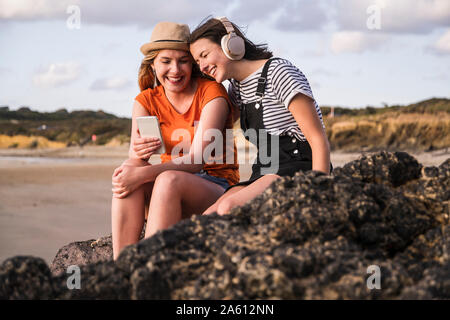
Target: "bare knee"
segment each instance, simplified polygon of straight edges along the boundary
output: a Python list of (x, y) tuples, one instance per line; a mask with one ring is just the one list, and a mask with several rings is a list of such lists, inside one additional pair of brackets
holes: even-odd
[(158, 175), (155, 181), (154, 188), (159, 192), (163, 191), (164, 192), (170, 192), (175, 190), (182, 184), (183, 176), (182, 178), (183, 173), (175, 170), (170, 170), (162, 172)]
[(207, 215), (211, 214), (218, 211), (217, 210), (217, 209), (219, 201), (215, 203), (205, 210), (202, 214), (203, 215)]
[[(142, 213), (145, 208), (145, 203), (144, 203), (146, 195), (144, 186), (140, 186), (135, 190), (130, 193), (127, 197), (123, 198), (117, 198), (112, 195), (111, 215), (112, 219), (122, 219), (131, 217), (138, 216)], [(141, 202), (143, 206), (139, 206)]]
[(264, 176), (262, 176), (264, 177), (260, 179), (263, 179), (269, 183), (269, 184), (278, 179), (281, 178), (279, 175), (275, 174), (269, 174)]
[(234, 198), (228, 197), (230, 198), (227, 198), (220, 200), (217, 206), (217, 213), (220, 215), (224, 215), (230, 213), (231, 210), (238, 205), (233, 199)]

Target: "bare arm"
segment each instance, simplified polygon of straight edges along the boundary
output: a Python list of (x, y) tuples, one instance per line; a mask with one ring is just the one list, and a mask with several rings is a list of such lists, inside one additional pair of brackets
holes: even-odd
[(194, 173), (201, 170), (204, 162), (203, 153), (204, 149), (213, 142), (203, 139), (203, 133), (210, 129), (216, 129), (222, 132), (228, 113), (228, 106), (226, 100), (221, 96), (210, 101), (203, 109), (197, 130), (193, 139), (192, 145), (188, 154), (175, 160), (160, 164), (148, 166), (137, 166), (123, 164), (113, 172), (113, 189), (114, 197), (123, 198), (140, 186), (145, 183), (154, 181), (161, 172), (168, 170), (180, 170)]
[(293, 115), (302, 132), (312, 148), (312, 169), (314, 170), (321, 171), (327, 174), (330, 174), (330, 146), (324, 129), (317, 114), (313, 100), (308, 96), (298, 93), (291, 101), (288, 107), (289, 110)]
[(221, 131), (223, 130), (228, 113), (228, 104), (224, 97), (219, 97), (212, 100), (205, 105), (201, 114), (199, 123), (193, 139), (189, 154), (175, 160), (170, 161), (147, 168), (147, 171), (145, 177), (146, 182), (154, 181), (161, 172), (168, 170), (180, 170), (194, 173), (200, 171), (203, 167), (205, 160), (203, 157), (203, 152), (208, 145), (213, 142), (204, 139), (204, 135), (208, 130), (215, 129)]

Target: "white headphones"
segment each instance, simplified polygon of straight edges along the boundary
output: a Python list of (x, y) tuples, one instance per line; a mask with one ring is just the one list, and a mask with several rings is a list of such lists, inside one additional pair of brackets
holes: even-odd
[(228, 33), (222, 37), (221, 42), (221, 46), (224, 53), (230, 60), (238, 60), (242, 59), (245, 54), (245, 43), (243, 38), (237, 35), (233, 26), (231, 22), (225, 17), (216, 18), (221, 21), (225, 28)]

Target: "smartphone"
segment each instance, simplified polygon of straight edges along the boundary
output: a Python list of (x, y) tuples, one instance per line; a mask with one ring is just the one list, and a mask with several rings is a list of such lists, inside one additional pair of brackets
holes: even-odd
[(138, 127), (141, 137), (154, 137), (158, 138), (161, 142), (161, 147), (154, 151), (155, 154), (161, 154), (166, 152), (165, 145), (162, 136), (158, 118), (155, 116), (145, 116), (136, 118)]

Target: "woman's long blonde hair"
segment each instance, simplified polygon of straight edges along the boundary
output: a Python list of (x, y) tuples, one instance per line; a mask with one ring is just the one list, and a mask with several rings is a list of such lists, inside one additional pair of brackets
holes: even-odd
[[(141, 92), (149, 88), (153, 88), (160, 84), (154, 72), (152, 67), (154, 60), (161, 50), (155, 50), (148, 53), (143, 59), (140, 66), (138, 74), (138, 82)], [(211, 80), (211, 78), (201, 73), (199, 68), (192, 58), (193, 64), (191, 78), (198, 77), (203, 77), (207, 78)]]

